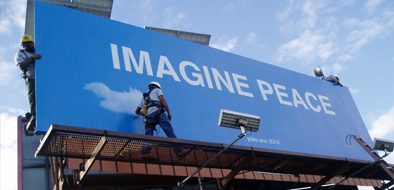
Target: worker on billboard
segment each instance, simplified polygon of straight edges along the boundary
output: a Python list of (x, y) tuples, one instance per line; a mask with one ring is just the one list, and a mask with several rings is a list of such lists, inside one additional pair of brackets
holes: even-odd
[[(32, 36), (28, 35), (23, 35), (21, 39), (21, 43), (22, 49), (21, 49), (16, 53), (15, 58), (16, 65), (22, 70), (22, 77), (25, 81), (30, 109), (30, 112), (26, 113), (26, 117), (27, 121), (34, 121), (36, 116), (36, 112), (35, 91), (35, 62), (36, 60), (41, 58), (41, 55), (35, 52), (35, 45)], [(32, 122), (33, 124), (36, 122)]]
[(330, 75), (327, 77), (322, 78), (327, 81), (331, 82), (336, 85), (338, 85), (342, 87), (344, 86), (340, 83), (339, 78), (337, 75)]
[(320, 79), (321, 79), (331, 82), (336, 85), (338, 85), (342, 87), (343, 85), (340, 83), (339, 78), (337, 75), (329, 75), (328, 77), (324, 77), (326, 76), (324, 75), (322, 70), (319, 66), (313, 70), (313, 72), (315, 76), (316, 77)]
[[(177, 138), (175, 134), (172, 126), (170, 122), (172, 118), (171, 112), (161, 89), (161, 85), (157, 82), (154, 81), (149, 83), (148, 88), (149, 86), (149, 91), (143, 95), (143, 99), (141, 100), (140, 104), (135, 111), (137, 115), (141, 115), (145, 117), (145, 135), (153, 136), (153, 134), (156, 129), (156, 125), (160, 125), (160, 126), (168, 137), (173, 138)], [(150, 151), (151, 151), (151, 147), (144, 146), (142, 150), (143, 157), (147, 158), (151, 158)], [(175, 148), (175, 152), (178, 157), (184, 156), (190, 150)]]

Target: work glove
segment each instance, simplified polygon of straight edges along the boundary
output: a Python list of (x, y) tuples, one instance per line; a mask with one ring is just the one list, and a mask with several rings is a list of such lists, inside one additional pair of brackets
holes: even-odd
[(34, 54), (31, 56), (34, 60), (41, 59), (41, 55), (39, 54)]

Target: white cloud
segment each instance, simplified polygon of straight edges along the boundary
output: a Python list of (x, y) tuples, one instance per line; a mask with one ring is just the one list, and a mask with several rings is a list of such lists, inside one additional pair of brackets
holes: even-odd
[(9, 33), (10, 31), (11, 25), (10, 20), (0, 19), (0, 34), (3, 33)]
[(309, 31), (305, 31), (300, 37), (292, 40), (284, 44), (279, 47), (277, 60), (281, 62), (282, 61), (288, 61), (295, 60), (303, 62), (307, 64), (318, 61), (326, 61), (334, 52), (334, 43), (327, 39), (325, 35), (319, 32)]
[(302, 11), (306, 16), (306, 23), (311, 27), (315, 27), (316, 21), (318, 18), (318, 12), (322, 10), (322, 9), (326, 7), (326, 2), (324, 1), (306, 1), (302, 6)]
[(9, 190), (16, 189), (17, 185), (17, 142), (17, 116), (22, 114), (24, 112), (18, 109), (7, 107), (0, 107), (0, 157), (0, 189)]
[(384, 17), (387, 21), (387, 27), (394, 28), (394, 10), (388, 9), (387, 9), (383, 11), (383, 15)]
[(346, 39), (347, 47), (344, 49), (348, 49), (347, 53), (352, 55), (359, 51), (359, 50), (369, 42), (376, 38), (377, 37), (383, 34), (384, 30), (386, 29), (384, 25), (380, 22), (379, 21), (374, 19), (361, 21), (361, 20), (354, 18), (347, 20), (345, 24), (350, 30), (346, 36)]
[(344, 65), (340, 63), (335, 63), (331, 65), (331, 73), (337, 74), (341, 72), (343, 69), (344, 71)]
[(373, 137), (384, 138), (391, 134), (394, 130), (394, 106), (392, 106), (392, 108), (388, 111), (390, 112), (385, 113), (380, 116), (374, 121), (373, 121), (371, 130), (370, 131), (371, 136)]
[(371, 13), (375, 11), (375, 10), (379, 5), (380, 4), (382, 3), (382, 0), (369, 0), (365, 3), (364, 7), (367, 11), (367, 12)]
[(115, 0), (113, 4), (112, 10), (111, 19), (117, 20), (122, 22), (143, 27), (146, 26), (152, 26), (152, 23), (156, 22), (158, 18), (156, 14), (156, 6), (155, 1), (149, 0), (137, 0), (132, 3), (128, 1), (123, 1)]
[(15, 64), (15, 63), (3, 60), (1, 55), (4, 51), (1, 50), (1, 47), (0, 49), (0, 88), (1, 88), (14, 84), (15, 80), (19, 80), (21, 72)]
[(167, 7), (169, 8), (165, 8), (164, 13), (164, 27), (165, 27), (169, 28), (174, 26), (179, 23), (188, 16), (187, 15), (185, 12), (179, 11), (174, 7)]
[(246, 41), (250, 43), (251, 42), (255, 41), (257, 36), (258, 35), (254, 32), (251, 32), (247, 34), (246, 37)]
[(291, 16), (292, 14), (295, 10), (295, 5), (294, 1), (288, 1), (286, 8), (281, 9), (281, 11), (276, 13), (276, 17), (278, 21), (282, 23), (287, 21)]
[(26, 0), (15, 0), (13, 1), (1, 1), (0, 6), (1, 6), (0, 17), (0, 34), (7, 34), (11, 33), (12, 30), (13, 32), (13, 27), (17, 27), (19, 29), (23, 29), (25, 24), (26, 3)]
[(17, 152), (15, 147), (15, 149), (7, 148), (1, 148), (1, 163), (0, 168), (1, 172), (0, 177), (0, 189), (5, 190), (16, 190), (17, 188)]
[(227, 40), (219, 39), (219, 41), (211, 43), (211, 46), (215, 48), (220, 49), (224, 51), (230, 52), (231, 51), (236, 47), (238, 40), (238, 39), (239, 38), (235, 37)]
[(92, 82), (90, 83), (85, 85), (83, 89), (94, 92), (97, 96), (104, 99), (104, 100), (100, 101), (100, 106), (111, 111), (121, 113), (125, 113), (135, 115), (134, 111), (138, 106), (142, 98), (142, 92), (138, 90), (134, 89), (130, 87), (128, 91), (119, 92), (111, 89), (106, 85), (102, 83), (98, 82)]
[[(327, 65), (330, 70), (337, 73), (343, 71), (346, 67), (346, 63), (355, 58), (361, 49), (378, 38), (390, 33), (394, 27), (394, 12), (389, 9), (379, 12), (379, 16), (367, 17), (360, 18), (341, 16), (344, 14), (332, 14), (335, 13), (340, 13), (348, 10), (352, 6), (356, 6), (353, 1), (347, 1), (339, 4), (328, 1), (289, 1), (288, 5), (277, 15), (281, 30), (289, 36), (294, 36), (281, 44), (274, 56), (275, 60), (279, 62), (293, 62), (297, 63), (302, 62), (301, 66), (308, 64)], [(379, 2), (371, 1), (367, 3), (369, 7), (378, 6)]]
[(320, 15), (325, 14), (331, 13), (337, 9), (331, 5), (330, 7), (329, 1), (323, 1), (288, 1), (287, 6), (279, 11), (281, 12), (276, 13), (276, 17), (280, 23), (280, 28), (282, 32), (289, 33), (291, 34), (297, 32), (302, 32), (306, 30), (316, 29), (323, 27), (319, 24), (322, 22)]

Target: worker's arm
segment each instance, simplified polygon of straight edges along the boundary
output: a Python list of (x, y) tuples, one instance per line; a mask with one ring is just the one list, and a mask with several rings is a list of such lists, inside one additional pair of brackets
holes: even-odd
[(160, 94), (159, 99), (163, 106), (166, 110), (168, 114), (168, 120), (171, 121), (172, 116), (168, 105), (163, 95), (161, 95)]
[(143, 115), (141, 112), (141, 111), (144, 106), (144, 100), (142, 97), (141, 100), (135, 111), (136, 114), (139, 115)]
[(141, 107), (137, 107), (135, 111), (135, 112), (137, 115), (141, 115), (141, 112), (140, 112), (142, 108)]
[[(17, 58), (18, 63), (17, 66), (18, 66), (23, 70), (27, 69), (28, 67), (28, 65), (33, 64), (35, 60), (40, 59), (41, 57), (41, 55), (39, 54), (33, 54), (32, 56), (28, 58), (23, 61), (21, 60), (23, 59)], [(20, 56), (19, 54), (18, 56)]]

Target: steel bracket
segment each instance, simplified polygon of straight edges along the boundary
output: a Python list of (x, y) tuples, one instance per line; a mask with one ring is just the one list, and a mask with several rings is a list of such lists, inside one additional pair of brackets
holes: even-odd
[(85, 178), (87, 174), (93, 165), (97, 158), (97, 157), (101, 152), (107, 143), (108, 141), (106, 137), (105, 138), (105, 134), (104, 137), (103, 135), (93, 151), (91, 157), (86, 162), (80, 170), (79, 173), (79, 178), (77, 182), (77, 184), (81, 184)]

